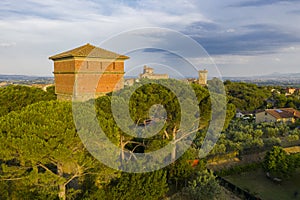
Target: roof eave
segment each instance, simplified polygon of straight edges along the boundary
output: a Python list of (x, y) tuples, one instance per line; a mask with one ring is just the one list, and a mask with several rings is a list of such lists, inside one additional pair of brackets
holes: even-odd
[(67, 59), (72, 58), (96, 58), (103, 59), (118, 60), (126, 60), (130, 58), (131, 57), (124, 56), (120, 56), (116, 58), (108, 58), (93, 56), (75, 56), (69, 55), (71, 56), (60, 56), (62, 57), (57, 56), (53, 56), (49, 57), (49, 59), (54, 61), (59, 60)]
[(75, 57), (71, 55), (70, 55), (68, 56), (53, 56), (49, 57), (49, 59), (55, 61), (55, 60), (66, 59)]

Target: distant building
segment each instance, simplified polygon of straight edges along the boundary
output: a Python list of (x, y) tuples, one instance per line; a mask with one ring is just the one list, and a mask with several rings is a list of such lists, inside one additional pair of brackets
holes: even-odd
[(169, 75), (167, 74), (154, 74), (154, 69), (149, 67), (145, 65), (143, 71), (142, 75), (141, 73), (139, 77), (141, 78), (156, 79), (168, 79), (169, 77)]
[(207, 85), (207, 76), (208, 72), (205, 68), (204, 70), (199, 70), (198, 73), (199, 75), (198, 84), (205, 86)]
[(189, 78), (185, 79), (181, 79), (186, 83), (193, 83), (198, 84), (198, 78)]
[(280, 90), (279, 92), (278, 89), (271, 89), (271, 92), (274, 93), (281, 94)]
[(133, 84), (137, 81), (136, 80), (135, 78), (127, 78), (129, 79), (125, 79), (124, 82), (124, 86), (130, 86), (135, 85)]
[(7, 82), (0, 82), (0, 87), (3, 87), (9, 85), (9, 83)]
[[(124, 82), (123, 78), (124, 74), (124, 61), (129, 58), (129, 57), (99, 48), (89, 44), (79, 47), (50, 57), (54, 62), (55, 91), (59, 100), (72, 100), (73, 97), (79, 100), (83, 100), (100, 96), (113, 91), (118, 90), (124, 87)], [(74, 91), (74, 84), (77, 83), (76, 91)]]
[(294, 94), (297, 89), (295, 88), (286, 88), (286, 92), (290, 94)]
[(247, 120), (252, 119), (254, 118), (253, 113), (254, 112), (244, 112), (243, 110), (243, 112), (239, 110), (237, 110), (235, 117), (241, 119)]
[(279, 109), (267, 109), (264, 111), (256, 113), (256, 123), (267, 122), (277, 122), (290, 123), (294, 123), (296, 119), (299, 119), (300, 117), (300, 113), (298, 110), (291, 108), (281, 108)]
[(286, 95), (285, 93), (286, 96), (293, 95), (295, 92), (299, 90), (300, 89), (294, 88), (286, 88)]
[(239, 111), (238, 113), (237, 111), (235, 117), (237, 118), (241, 118), (245, 115), (243, 113)]

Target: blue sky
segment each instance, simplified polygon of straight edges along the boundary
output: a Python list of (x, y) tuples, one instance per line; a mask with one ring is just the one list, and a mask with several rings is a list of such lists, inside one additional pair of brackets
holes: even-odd
[[(268, 74), (276, 72), (287, 73), (300, 72), (300, 0), (228, 0), (224, 1), (210, 0), (174, 0), (170, 1), (152, 0), (127, 0), (119, 1), (113, 0), (109, 1), (105, 0), (49, 0), (45, 1), (35, 0), (1, 0), (0, 5), (0, 74), (19, 74), (52, 76), (53, 64), (48, 57), (57, 53), (88, 43), (98, 45), (109, 38), (122, 32), (138, 28), (149, 27), (158, 27), (172, 29), (191, 37), (201, 45), (202, 45), (217, 65), (223, 76), (243, 76)], [(192, 58), (200, 68), (206, 68), (207, 63), (195, 54)], [(152, 52), (155, 57), (157, 52)], [(127, 69), (131, 67), (126, 65)]]

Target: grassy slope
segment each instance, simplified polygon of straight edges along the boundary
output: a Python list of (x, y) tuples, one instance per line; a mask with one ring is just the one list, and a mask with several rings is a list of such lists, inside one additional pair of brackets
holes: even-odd
[[(298, 169), (294, 176), (288, 179), (289, 180), (284, 180), (281, 184), (277, 184), (266, 178), (265, 174), (260, 168), (260, 170), (244, 173), (240, 175), (235, 175), (224, 177), (231, 182), (260, 198), (264, 200), (281, 200), (296, 199), (300, 199), (300, 169)], [(297, 190), (298, 194), (296, 198), (294, 194)]]

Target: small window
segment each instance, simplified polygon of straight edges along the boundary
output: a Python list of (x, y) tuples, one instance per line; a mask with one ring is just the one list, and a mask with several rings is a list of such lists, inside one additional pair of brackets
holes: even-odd
[(113, 70), (115, 70), (115, 62), (113, 62)]

